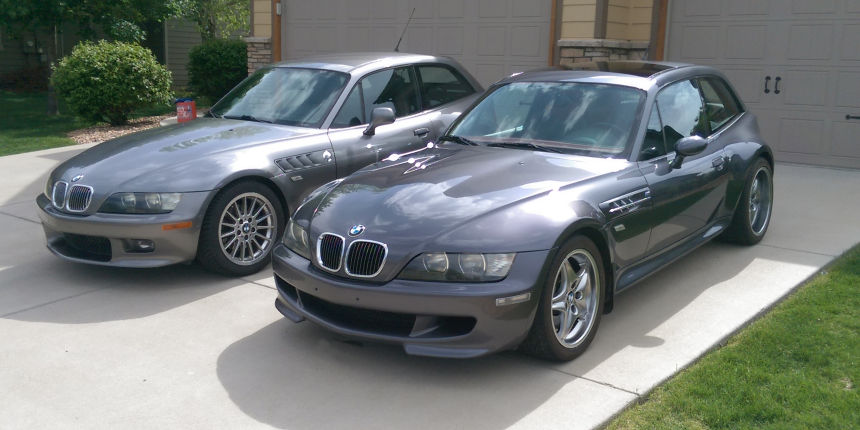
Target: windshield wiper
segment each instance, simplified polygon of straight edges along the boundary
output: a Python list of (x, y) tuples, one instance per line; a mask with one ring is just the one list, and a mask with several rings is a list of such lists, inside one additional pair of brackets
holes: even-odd
[(251, 115), (231, 116), (224, 115), (223, 118), (230, 119), (244, 120), (257, 122), (268, 123), (273, 123), (272, 121), (261, 119), (259, 119)]
[(438, 143), (439, 142), (449, 141), (464, 145), (477, 146), (477, 143), (467, 138), (461, 136), (453, 135), (446, 135), (442, 136), (438, 139)]
[(563, 153), (565, 152), (555, 147), (525, 142), (496, 142), (494, 143), (488, 143), (487, 146), (495, 147), (514, 148), (522, 149), (523, 148), (547, 152), (559, 153)]

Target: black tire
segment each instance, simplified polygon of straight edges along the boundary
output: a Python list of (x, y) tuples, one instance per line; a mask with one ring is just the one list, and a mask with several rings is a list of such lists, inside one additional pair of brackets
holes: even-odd
[[(575, 235), (564, 244), (553, 259), (545, 284), (542, 290), (533, 324), (527, 337), (520, 347), (526, 353), (542, 358), (558, 361), (569, 361), (582, 354), (589, 346), (596, 334), (603, 311), (606, 292), (606, 275), (599, 250), (592, 240), (580, 235)], [(563, 289), (560, 285), (572, 283), (565, 281), (562, 268), (566, 261), (569, 268), (579, 272), (574, 279), (583, 280), (581, 273), (587, 273), (592, 282), (588, 295), (591, 301), (583, 307), (588, 311), (584, 321), (577, 318), (585, 314), (581, 311), (577, 312), (569, 333), (560, 334), (564, 316), (571, 318), (571, 306), (581, 310), (578, 303), (585, 302), (585, 294), (576, 299), (576, 289)], [(553, 301), (562, 306), (568, 306), (565, 310), (553, 310)], [(566, 341), (566, 334), (574, 335), (570, 342)], [(587, 262), (590, 268), (584, 267)], [(562, 300), (553, 300), (557, 298), (562, 297)]]
[[(280, 239), (285, 223), (284, 211), (280, 201), (273, 191), (263, 184), (252, 181), (242, 181), (230, 185), (219, 192), (210, 204), (203, 221), (198, 245), (197, 260), (205, 269), (228, 276), (245, 276), (258, 272), (269, 263), (273, 247)], [(222, 219), (234, 227), (222, 225)]]
[[(765, 235), (769, 226), (773, 207), (773, 179), (772, 170), (768, 162), (760, 157), (748, 172), (744, 184), (744, 188), (734, 213), (731, 223), (721, 237), (727, 241), (744, 245), (753, 245), (761, 241)], [(758, 182), (763, 185), (756, 185), (757, 178)]]

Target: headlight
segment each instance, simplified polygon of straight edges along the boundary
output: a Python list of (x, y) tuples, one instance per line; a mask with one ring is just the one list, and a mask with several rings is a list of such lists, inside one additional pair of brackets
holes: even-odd
[(154, 214), (167, 213), (173, 211), (177, 206), (181, 198), (181, 193), (135, 193), (126, 192), (112, 194), (102, 205), (98, 212), (107, 213), (132, 214)]
[(412, 280), (435, 281), (472, 282), (488, 282), (501, 280), (506, 277), (514, 260), (516, 253), (492, 254), (462, 253), (425, 253), (416, 257), (403, 269), (398, 278)]
[(308, 235), (305, 229), (300, 226), (290, 219), (283, 238), (283, 244), (288, 248), (297, 254), (309, 260), (310, 260), (310, 252)]

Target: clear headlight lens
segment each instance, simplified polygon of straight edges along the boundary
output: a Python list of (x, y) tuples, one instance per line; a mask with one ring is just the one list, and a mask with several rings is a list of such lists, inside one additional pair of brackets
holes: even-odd
[(153, 214), (168, 213), (174, 210), (181, 200), (181, 193), (138, 193), (124, 192), (111, 195), (102, 205), (98, 212), (107, 213), (132, 214)]
[(466, 253), (425, 253), (416, 257), (403, 269), (398, 278), (412, 280), (460, 282), (489, 282), (501, 280), (507, 276), (515, 257), (516, 253), (490, 254)]
[(282, 241), (285, 246), (297, 254), (309, 260), (310, 260), (310, 251), (308, 234), (306, 230), (290, 219), (286, 228), (284, 236)]

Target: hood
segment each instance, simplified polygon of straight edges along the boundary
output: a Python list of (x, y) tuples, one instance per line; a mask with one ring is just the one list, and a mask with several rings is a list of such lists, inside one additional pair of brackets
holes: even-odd
[(345, 235), (352, 225), (361, 224), (367, 228), (361, 238), (399, 245), (413, 249), (425, 247), (436, 239), (468, 224), (472, 221), (539, 198), (554, 190), (559, 190), (604, 174), (620, 170), (627, 164), (624, 160), (603, 159), (516, 149), (460, 146), (451, 144), (407, 155), (395, 161), (387, 161), (368, 167), (346, 178), (319, 201), (311, 223), (311, 237), (327, 231)]
[[(250, 146), (323, 132), (319, 129), (303, 128), (229, 119), (202, 118), (190, 122), (155, 128), (113, 139), (97, 145), (66, 161), (54, 170), (52, 180), (68, 179), (82, 173), (85, 179), (80, 183), (95, 184), (110, 184), (113, 189), (144, 175), (152, 175), (160, 170), (174, 166), (198, 161), (226, 151), (231, 151)], [(150, 190), (123, 190), (128, 191), (154, 191)]]

